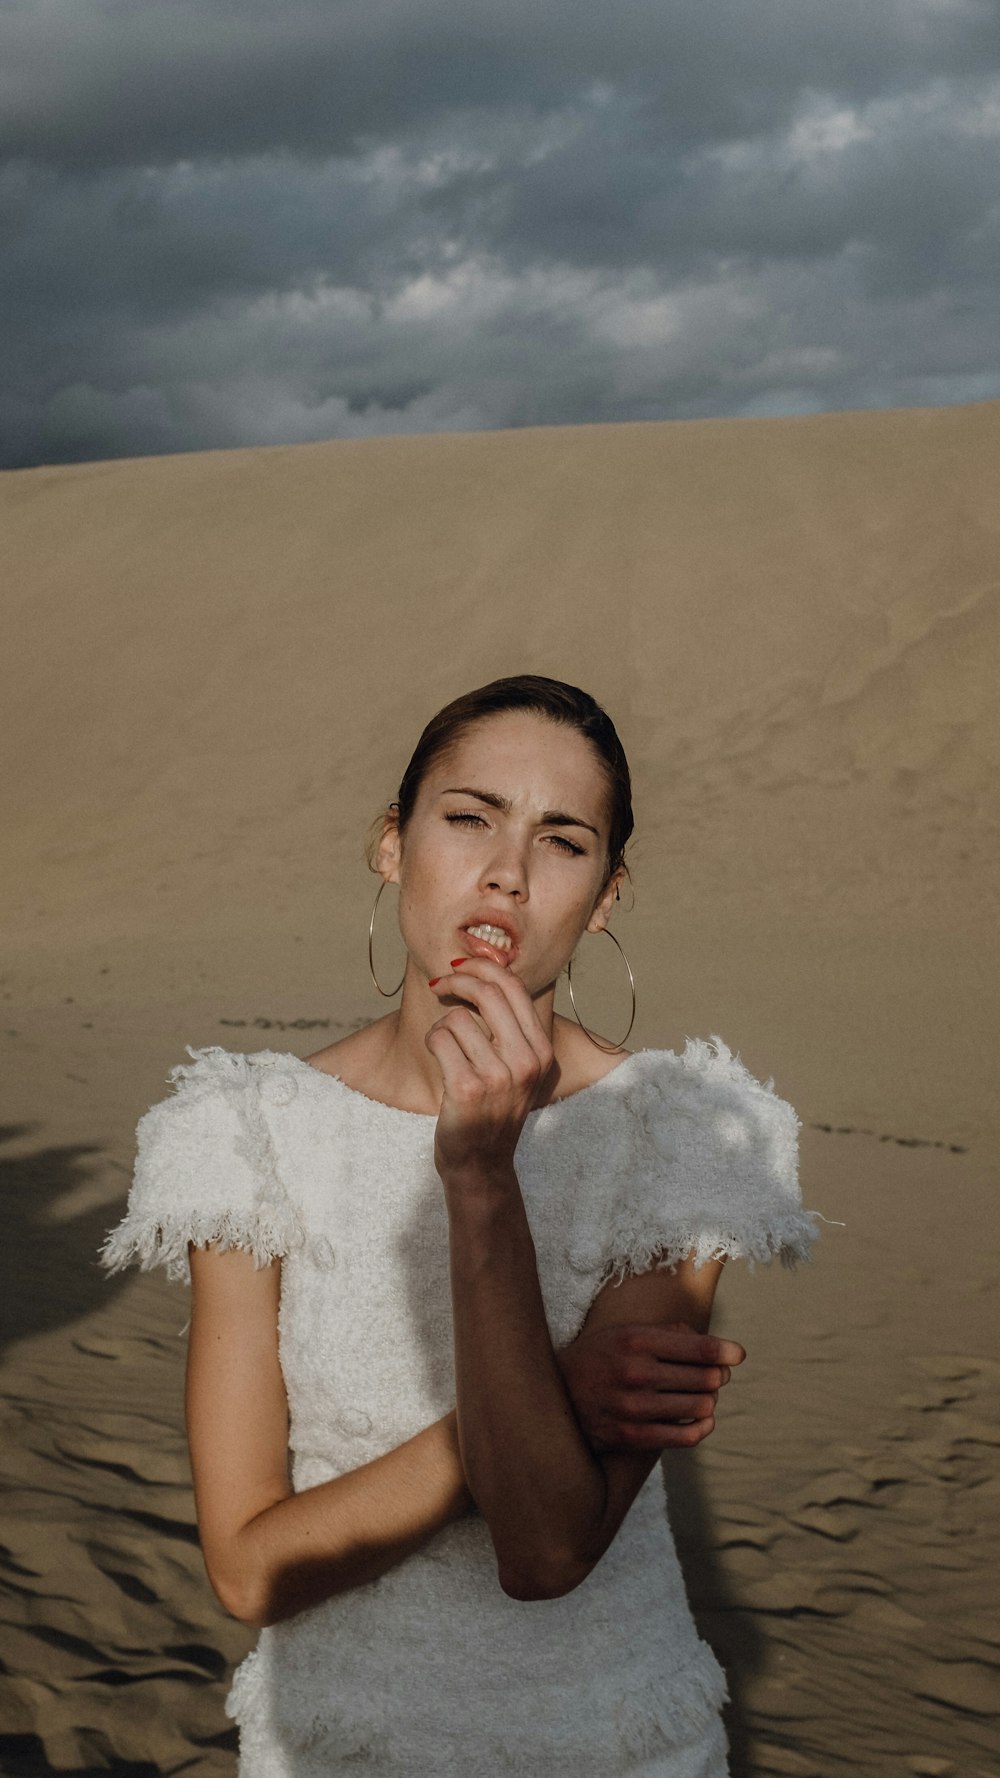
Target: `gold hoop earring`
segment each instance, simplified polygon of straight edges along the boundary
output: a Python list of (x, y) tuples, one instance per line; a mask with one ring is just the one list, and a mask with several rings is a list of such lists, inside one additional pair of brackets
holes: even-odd
[(379, 982), (374, 968), (373, 949), (373, 938), (376, 914), (382, 892), (386, 886), (386, 881), (384, 877), (376, 894), (369, 925), (368, 940), (368, 960), (371, 977), (378, 992), (382, 997), (391, 998), (400, 991), (405, 980), (405, 968), (403, 978), (394, 990), (388, 991), (383, 988)]
[(597, 1039), (581, 1019), (576, 1005), (571, 976), (572, 958), (567, 965), (567, 983), (574, 1015), (581, 1028), (594, 1045), (606, 1053), (613, 1053), (622, 1047), (628, 1039), (634, 1024), (636, 1013), (636, 997), (634, 976), (623, 948), (608, 927), (602, 929), (616, 946), (624, 962), (628, 975), (632, 1000), (632, 1010), (628, 1027), (622, 1039), (617, 1044), (607, 1045)]

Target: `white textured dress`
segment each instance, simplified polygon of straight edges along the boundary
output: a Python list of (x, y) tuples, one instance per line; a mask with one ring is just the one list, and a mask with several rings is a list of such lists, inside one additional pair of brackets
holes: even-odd
[[(381, 1778), (724, 1778), (727, 1753), (719, 1708), (726, 1695), (724, 1674), (693, 1624), (667, 1520), (662, 1473), (657, 1463), (607, 1553), (579, 1588), (555, 1601), (519, 1602), (502, 1593), (489, 1529), (477, 1511), (444, 1529), (388, 1573), (262, 1631), (255, 1649), (236, 1671), (225, 1707), (240, 1727), (240, 1778), (321, 1778), (365, 1772)], [(298, 1491), (340, 1475), (394, 1448), (455, 1406), (447, 1210), (433, 1159), (435, 1117), (384, 1106), (291, 1054), (187, 1048), (192, 1060), (169, 1071), (175, 1091), (143, 1115), (127, 1213), (102, 1250), (107, 1267), (164, 1265), (175, 1280), (188, 1277), (187, 1243), (243, 1247), (262, 1265), (281, 1255), (280, 1358), (290, 1405), (291, 1478)], [(515, 1156), (554, 1348), (573, 1340), (604, 1281), (688, 1255), (805, 1258), (816, 1227), (798, 1198), (798, 1116), (715, 1037), (674, 1051), (639, 1050), (590, 1087), (528, 1115)]]

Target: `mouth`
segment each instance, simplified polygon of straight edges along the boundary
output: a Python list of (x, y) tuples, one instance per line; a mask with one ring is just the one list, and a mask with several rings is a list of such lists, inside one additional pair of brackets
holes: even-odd
[(498, 962), (507, 968), (518, 955), (519, 949), (515, 935), (506, 925), (490, 921), (477, 921), (459, 929), (473, 948), (471, 953)]

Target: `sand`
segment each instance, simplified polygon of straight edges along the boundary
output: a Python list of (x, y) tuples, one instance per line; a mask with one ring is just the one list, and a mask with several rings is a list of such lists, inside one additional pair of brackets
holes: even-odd
[[(127, 1190), (136, 1123), (189, 1043), (310, 1052), (383, 1009), (368, 983), (364, 939), (374, 885), (361, 856), (367, 822), (390, 796), (422, 720), (450, 695), (508, 671), (543, 670), (588, 686), (616, 716), (636, 777), (635, 896), (616, 918), (640, 988), (634, 1046), (717, 1032), (800, 1111), (804, 1201), (831, 1219), (812, 1264), (795, 1272), (729, 1268), (717, 1321), (750, 1349), (710, 1442), (669, 1468), (672, 1508), (700, 1624), (731, 1674), (733, 1774), (992, 1775), (998, 1764), (997, 1480), (996, 999), (999, 901), (1000, 403), (768, 421), (658, 423), (355, 442), (44, 469), (0, 475), (6, 587), (0, 690), (6, 766), (0, 775), (4, 1226), (0, 1395), (8, 1473), (0, 1539), (0, 1772), (232, 1774), (234, 1738), (222, 1711), (227, 1671), (253, 1639), (213, 1603), (197, 1551), (180, 1412), (186, 1297), (157, 1276), (105, 1279), (93, 1257)], [(613, 1031), (627, 1005), (598, 940), (574, 978), (587, 1013)]]

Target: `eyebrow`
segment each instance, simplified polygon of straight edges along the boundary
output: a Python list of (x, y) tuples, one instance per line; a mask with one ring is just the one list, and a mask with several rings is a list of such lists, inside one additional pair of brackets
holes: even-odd
[[(454, 787), (442, 791), (444, 795), (453, 794), (470, 796), (502, 812), (510, 814), (512, 807), (511, 802), (498, 793), (470, 787)], [(569, 827), (580, 827), (600, 838), (598, 830), (589, 823), (564, 812), (550, 810), (543, 813), (542, 824)]]

